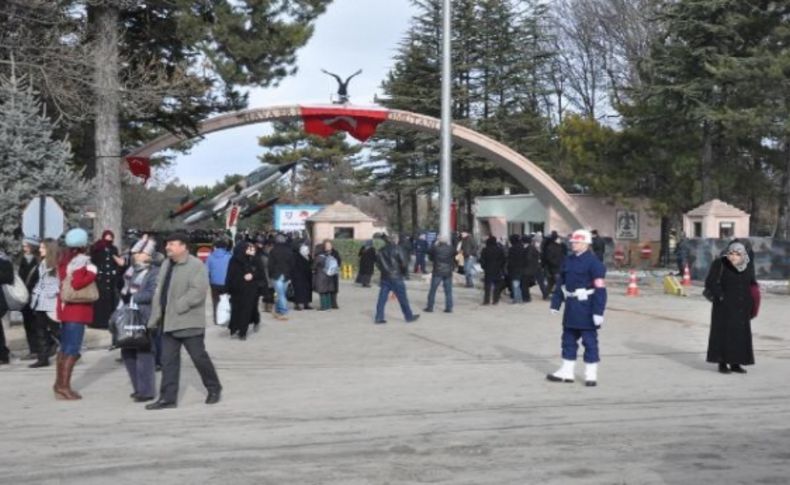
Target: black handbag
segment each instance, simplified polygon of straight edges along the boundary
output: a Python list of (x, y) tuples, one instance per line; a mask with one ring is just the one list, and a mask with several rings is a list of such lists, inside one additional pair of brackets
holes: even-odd
[(123, 349), (131, 349), (143, 351), (150, 351), (151, 345), (151, 338), (145, 322), (144, 322), (138, 309), (124, 305), (116, 310), (113, 317), (116, 333), (116, 346)]
[[(710, 302), (714, 302), (717, 298), (712, 289), (706, 287), (703, 291), (702, 295)], [(719, 273), (716, 284), (720, 287), (722, 275), (724, 267), (723, 262), (719, 259)]]

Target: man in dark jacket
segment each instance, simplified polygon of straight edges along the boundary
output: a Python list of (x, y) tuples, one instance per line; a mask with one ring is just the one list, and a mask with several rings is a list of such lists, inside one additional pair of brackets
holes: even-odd
[(510, 243), (510, 247), (507, 256), (507, 274), (510, 281), (512, 298), (512, 303), (523, 303), (524, 300), (523, 295), (522, 280), (526, 266), (526, 252), (519, 235), (514, 234), (509, 237)]
[(406, 292), (404, 278), (408, 271), (409, 262), (404, 252), (398, 244), (397, 236), (393, 236), (394, 241), (383, 235), (386, 246), (377, 253), (376, 265), (381, 274), (380, 290), (376, 307), (375, 324), (385, 324), (384, 311), (389, 293), (393, 292), (398, 300), (407, 323), (415, 322), (420, 316), (412, 313)]
[[(0, 288), (0, 365), (10, 363), (10, 352), (6, 345), (6, 340), (1, 320), (8, 311), (8, 306), (6, 301), (4, 292)], [(0, 285), (12, 285), (14, 282), (14, 272), (13, 265), (0, 247)]]
[[(17, 275), (25, 282), (29, 295), (31, 295), (38, 279), (38, 273), (37, 268), (39, 263), (37, 255), (38, 251), (38, 241), (31, 239), (26, 239), (23, 243), (23, 252), (19, 259)], [(35, 314), (28, 303), (21, 311), (23, 319), (24, 328), (29, 351), (21, 360), (32, 360), (37, 358), (38, 348), (34, 326)]]
[(591, 230), (592, 238), (592, 250), (595, 255), (599, 260), (599, 261), (604, 262), (605, 252), (605, 241), (600, 236), (597, 230)]
[(491, 236), (486, 240), (486, 244), (481, 252), (480, 257), (480, 263), (484, 272), (484, 300), (483, 305), (489, 305), (491, 301), (493, 291), (493, 304), (498, 304), (504, 285), (503, 275), (506, 263), (506, 257), (503, 248), (498, 245), (495, 237)]
[(275, 244), (270, 253), (268, 258), (269, 270), (269, 276), (273, 284), (277, 299), (276, 302), (274, 315), (276, 319), (283, 320), (287, 320), (288, 305), (287, 303), (286, 290), (294, 268), (294, 254), (284, 235), (278, 234), (275, 238)]
[(428, 295), (428, 301), (424, 312), (432, 312), (435, 304), (435, 297), (439, 284), (443, 285), (445, 297), (445, 313), (451, 313), (453, 305), (452, 294), (453, 273), (455, 266), (455, 251), (453, 247), (449, 245), (445, 239), (439, 238), (436, 243), (428, 252), (428, 256), (433, 264), (431, 283)]
[(560, 269), (567, 253), (566, 246), (562, 243), (561, 239), (556, 231), (552, 231), (545, 244), (543, 250), (542, 259), (548, 283), (547, 293), (551, 295), (554, 291)]

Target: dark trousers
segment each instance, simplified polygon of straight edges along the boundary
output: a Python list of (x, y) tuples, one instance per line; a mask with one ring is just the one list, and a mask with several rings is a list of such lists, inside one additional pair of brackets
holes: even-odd
[(46, 363), (53, 348), (59, 340), (60, 332), (60, 324), (49, 317), (46, 312), (37, 311), (33, 313), (35, 318), (33, 325), (34, 331), (36, 338), (36, 345), (38, 361), (42, 363)]
[(36, 338), (35, 327), (35, 318), (34, 311), (29, 306), (25, 306), (21, 311), (23, 319), (23, 325), (30, 354), (37, 354), (39, 350), (38, 347), (38, 342)]
[(394, 293), (399, 303), (405, 319), (410, 322), (413, 318), (413, 314), (409, 304), (404, 281), (401, 279), (390, 279), (382, 278), (380, 290), (377, 303), (375, 321), (384, 321), (384, 311), (387, 300), (391, 291)]
[(440, 284), (444, 285), (443, 286), (445, 297), (445, 311), (452, 311), (453, 306), (452, 287), (452, 275), (448, 276), (440, 276), (433, 273), (431, 280), (426, 308), (431, 311), (433, 310), (435, 303), (435, 296)]
[(542, 298), (546, 299), (551, 296), (548, 290), (547, 286), (544, 272), (542, 268), (538, 268), (538, 269), (535, 275), (535, 280), (541, 292)]
[(547, 281), (547, 292), (546, 294), (550, 296), (554, 291), (556, 283), (559, 276), (559, 268), (546, 267), (545, 269)]
[(217, 322), (217, 308), (220, 297), (221, 294), (227, 293), (226, 287), (223, 285), (216, 285), (212, 284), (210, 285), (213, 313), (212, 311), (213, 323), (216, 324)]
[(500, 278), (490, 278), (486, 277), (484, 283), (484, 303), (487, 304), (491, 303), (492, 292), (493, 294), (493, 303), (498, 303), (500, 299), (502, 291), (503, 291), (506, 285), (504, 280)]
[(133, 349), (121, 349), (121, 355), (130, 378), (133, 390), (139, 397), (155, 397), (155, 356), (153, 349), (148, 351), (141, 351)]
[(180, 377), (180, 356), (182, 344), (185, 347), (202, 380), (203, 384), (209, 392), (220, 392), (221, 386), (215, 368), (205, 348), (204, 335), (189, 337), (177, 337), (170, 333), (163, 333), (162, 338), (162, 374), (159, 401), (177, 403)]
[[(0, 322), (0, 362), (7, 363), (10, 359), (10, 352), (6, 345), (6, 338), (4, 333), (4, 329), (1, 321)], [(4, 317), (6, 312), (2, 311), (0, 314), (0, 320)]]
[(567, 328), (564, 327), (561, 340), (562, 344), (562, 358), (565, 360), (571, 360), (575, 361), (577, 357), (578, 345), (578, 341), (581, 340), (584, 347), (584, 363), (596, 363), (600, 361), (597, 334), (597, 330), (586, 330)]

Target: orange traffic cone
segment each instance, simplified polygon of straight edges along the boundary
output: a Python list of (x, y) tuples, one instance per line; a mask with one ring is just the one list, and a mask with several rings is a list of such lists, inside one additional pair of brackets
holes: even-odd
[(634, 270), (630, 270), (630, 277), (628, 286), (626, 296), (639, 296), (639, 288), (638, 288), (636, 275)]
[(688, 264), (686, 264), (684, 268), (684, 272), (681, 284), (683, 285), (681, 286), (692, 286), (690, 271)]

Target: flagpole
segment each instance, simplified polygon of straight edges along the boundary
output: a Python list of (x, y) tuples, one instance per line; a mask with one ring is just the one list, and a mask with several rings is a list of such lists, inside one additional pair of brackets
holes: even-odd
[(440, 172), (440, 237), (452, 244), (450, 223), (451, 211), (452, 187), (451, 181), (452, 177), (451, 150), (452, 146), (451, 135), (451, 126), (452, 122), (451, 111), (451, 0), (443, 0), (442, 75), (441, 98), (441, 149)]

